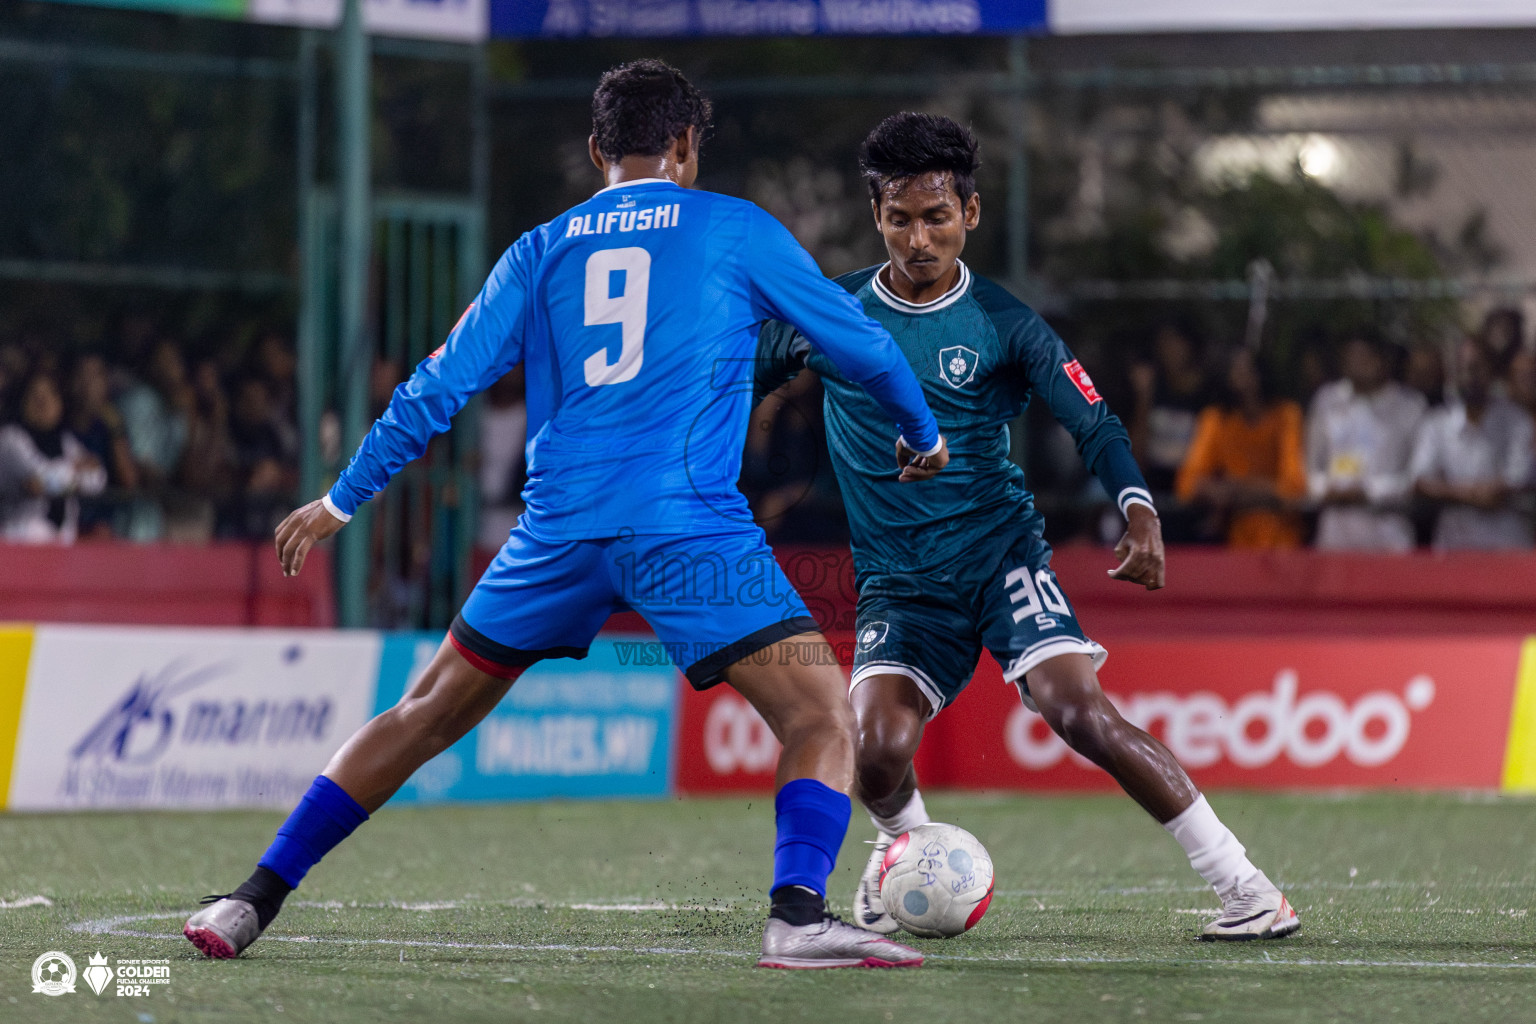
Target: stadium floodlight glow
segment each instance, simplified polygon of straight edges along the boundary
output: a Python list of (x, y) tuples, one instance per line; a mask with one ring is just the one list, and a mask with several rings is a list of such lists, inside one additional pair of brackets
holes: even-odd
[(1320, 179), (1327, 179), (1338, 166), (1340, 155), (1338, 146), (1330, 139), (1317, 135), (1309, 135), (1298, 150), (1297, 159), (1301, 170), (1309, 177)]

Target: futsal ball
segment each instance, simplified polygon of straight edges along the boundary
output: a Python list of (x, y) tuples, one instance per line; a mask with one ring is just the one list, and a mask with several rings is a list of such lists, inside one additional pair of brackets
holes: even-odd
[(951, 937), (973, 928), (987, 912), (993, 893), (994, 877), (992, 859), (983, 845), (969, 832), (952, 824), (928, 823), (895, 838), (884, 857), (879, 882), (880, 896), (887, 911), (907, 931), (923, 937)]

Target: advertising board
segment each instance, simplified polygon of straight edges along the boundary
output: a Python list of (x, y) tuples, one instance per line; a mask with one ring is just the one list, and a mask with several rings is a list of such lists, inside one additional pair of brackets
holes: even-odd
[(9, 789), (10, 809), (289, 807), (301, 796), (344, 739), (370, 717), (381, 641), (378, 633), (283, 630), (186, 629), (45, 625), (34, 628)]
[[(606, 635), (595, 641), (586, 660), (557, 659), (538, 663), (521, 676), (495, 710), (463, 739), (419, 769), (393, 802), (535, 799), (549, 797), (660, 797), (670, 792), (678, 672), (668, 663), (652, 664), (631, 654), (654, 646), (647, 638)], [(425, 669), (442, 640), (441, 634), (391, 634), (385, 637), (375, 708), (379, 712), (393, 705)]]

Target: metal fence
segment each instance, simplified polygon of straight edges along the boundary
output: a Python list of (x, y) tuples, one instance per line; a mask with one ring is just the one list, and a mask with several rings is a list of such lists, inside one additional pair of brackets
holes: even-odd
[[(796, 40), (492, 44), (484, 49), (373, 40), (373, 181), (382, 197), (455, 205), (456, 246), (467, 238), (485, 265), (519, 233), (588, 196), (597, 180), (585, 154), (591, 90), (598, 71), (624, 58), (657, 53), (684, 68), (715, 99), (717, 114), (700, 185), (751, 198), (782, 219), (833, 274), (882, 259), (855, 159), (859, 142), (880, 117), (902, 108), (947, 113), (972, 125), (983, 141), (983, 223), (967, 245), (972, 267), (1004, 281), (1051, 316), (1114, 400), (1128, 388), (1123, 371), (1161, 323), (1179, 322), (1213, 347), (1254, 344), (1298, 395), (1344, 331), (1369, 323), (1406, 345), (1440, 346), (1499, 306), (1536, 313), (1536, 207), (1529, 201), (1536, 153), (1535, 32), (1424, 36), (1288, 36), (1158, 40)], [(52, 345), (109, 345), (123, 309), (153, 311), (205, 347), (238, 349), (261, 323), (314, 333), (324, 378), (341, 379), (322, 265), (333, 248), (312, 200), (335, 176), (331, 62), (323, 33), (16, 3), (0, 10), (0, 130), (20, 157), (0, 163), (0, 332), (45, 334)], [(401, 373), (428, 342), (402, 333), (420, 304), (395, 258), (417, 227), (378, 219), (369, 334), (375, 359), (397, 359)], [(424, 558), (398, 559), (389, 573), (443, 596), (391, 602), (376, 583), (371, 615), (393, 625), (440, 623), (466, 576), (428, 582), (433, 561), (464, 562), (462, 523)], [(337, 470), (342, 451), (322, 447), (322, 420), (344, 397), (328, 383), (304, 412), (306, 492)], [(429, 336), (471, 286), (472, 253), (426, 271), (454, 279), (430, 284)], [(1082, 506), (1082, 480), (1061, 479), (1045, 499)], [(451, 476), (468, 489), (469, 451), (455, 448)]]

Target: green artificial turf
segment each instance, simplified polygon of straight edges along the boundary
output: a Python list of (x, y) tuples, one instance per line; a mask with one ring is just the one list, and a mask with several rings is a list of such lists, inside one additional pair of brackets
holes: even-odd
[[(991, 849), (998, 892), (983, 923), (958, 940), (910, 940), (930, 956), (922, 970), (783, 972), (754, 969), (772, 842), (771, 801), (763, 798), (642, 803), (557, 803), (385, 810), (314, 871), (267, 935), (236, 962), (208, 962), (178, 935), (181, 921), (203, 894), (228, 891), (246, 875), (282, 817), (271, 813), (0, 815), (0, 900), (13, 904), (41, 896), (49, 902), (0, 909), (0, 1021), (317, 1021), (334, 1024), (395, 1019), (450, 1021), (891, 1021), (1536, 1021), (1536, 803), (1521, 800), (1387, 794), (1332, 797), (1216, 793), (1212, 803), (1303, 915), (1301, 935), (1277, 942), (1211, 945), (1193, 939), (1217, 904), (1167, 836), (1124, 797), (1036, 798), (930, 793), (931, 812), (969, 828)], [(32, 993), (30, 970), (37, 955), (57, 948), (86, 968), (87, 957), (170, 958), (171, 983), (142, 998), (78, 991), (52, 998)], [(873, 830), (856, 820), (833, 883), (833, 905), (845, 910)]]

